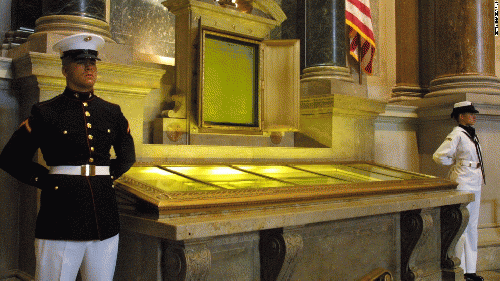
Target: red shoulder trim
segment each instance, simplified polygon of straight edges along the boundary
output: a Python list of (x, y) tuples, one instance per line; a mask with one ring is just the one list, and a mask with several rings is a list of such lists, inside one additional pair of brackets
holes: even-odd
[(25, 126), (27, 130), (30, 134), (32, 130), (29, 124), (29, 119), (27, 119), (18, 127), (20, 128), (24, 126), (24, 128)]

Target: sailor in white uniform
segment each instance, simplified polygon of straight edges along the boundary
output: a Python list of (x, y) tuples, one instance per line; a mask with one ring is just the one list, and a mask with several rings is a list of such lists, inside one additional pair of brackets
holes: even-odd
[(456, 247), (456, 256), (461, 259), (461, 266), (464, 270), (466, 281), (478, 281), (485, 280), (480, 276), (476, 275), (477, 249), (478, 234), (477, 230), (480, 206), (481, 188), (485, 180), (482, 156), (478, 138), (473, 127), (476, 121), (476, 114), (478, 112), (470, 101), (464, 101), (455, 104), (451, 117), (455, 119), (458, 124), (432, 156), (436, 163), (447, 166), (452, 165), (448, 176), (450, 180), (458, 183), (457, 189), (474, 193), (475, 197), (474, 201), (468, 204), (467, 208), (470, 215), (468, 224)]

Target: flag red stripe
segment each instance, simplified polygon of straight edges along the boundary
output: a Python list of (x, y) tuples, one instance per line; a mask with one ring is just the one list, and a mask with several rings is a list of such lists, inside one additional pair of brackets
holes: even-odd
[(352, 14), (350, 12), (346, 11), (346, 20), (348, 20), (352, 22), (363, 34), (363, 35), (367, 37), (367, 39), (372, 40), (374, 43), (374, 35), (371, 29), (369, 28), (364, 24), (356, 17)]
[(349, 2), (355, 6), (364, 14), (368, 17), (371, 18), (371, 12), (369, 7), (368, 7), (363, 3), (358, 0), (347, 0), (345, 1)]
[(350, 45), (350, 53), (360, 64), (361, 69), (368, 74), (372, 74), (375, 49), (375, 45), (374, 34), (372, 28), (370, 5), (370, 0), (345, 0), (346, 5), (345, 18), (349, 33)]

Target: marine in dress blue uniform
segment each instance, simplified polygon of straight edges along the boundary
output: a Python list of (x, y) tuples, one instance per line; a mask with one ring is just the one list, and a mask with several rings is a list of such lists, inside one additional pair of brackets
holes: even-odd
[(478, 281), (485, 280), (480, 276), (476, 275), (478, 231), (477, 231), (479, 216), (481, 192), (482, 185), (485, 180), (481, 148), (473, 126), (476, 120), (475, 114), (478, 113), (470, 101), (464, 101), (455, 104), (451, 117), (457, 120), (458, 124), (432, 156), (435, 162), (442, 165), (452, 165), (449, 174), (449, 178), (458, 184), (457, 189), (474, 193), (475, 197), (474, 201), (468, 204), (467, 208), (469, 212), (469, 222), (455, 249), (456, 254), (461, 260), (461, 265), (465, 273), (464, 277), (466, 281)]
[[(96, 64), (98, 49), (105, 43), (102, 38), (93, 34), (79, 34), (65, 38), (54, 45), (54, 49), (61, 52), (63, 63), (63, 73), (66, 77), (67, 86), (63, 93), (47, 101), (38, 103), (33, 106), (29, 117), (12, 136), (0, 155), (0, 167), (18, 180), (41, 189), (40, 208), (36, 223), (35, 236), (39, 247), (46, 249), (37, 253), (37, 280), (74, 280), (81, 264), (86, 271), (81, 274), (88, 280), (111, 280), (114, 273), (120, 225), (113, 181), (127, 171), (135, 161), (135, 149), (128, 122), (118, 105), (106, 101), (95, 95), (93, 91), (97, 71)], [(74, 242), (78, 245), (86, 245), (87, 249), (73, 260), (57, 249), (61, 243)], [(110, 241), (115, 249), (110, 257), (98, 257), (99, 261), (85, 261), (96, 258), (86, 256), (88, 252), (105, 247), (110, 248), (106, 241)], [(32, 160), (39, 147), (48, 168)], [(112, 271), (100, 276), (92, 266), (99, 266), (99, 263), (105, 263), (105, 267)], [(53, 263), (53, 255), (59, 255), (60, 264), (51, 268), (46, 265)], [(116, 158), (111, 159), (111, 148), (115, 150)], [(79, 87), (79, 82), (87, 83), (85, 87)], [(69, 270), (66, 263), (69, 259), (71, 264)], [(83, 82), (77, 79), (88, 79)], [(66, 243), (63, 247), (68, 248)]]

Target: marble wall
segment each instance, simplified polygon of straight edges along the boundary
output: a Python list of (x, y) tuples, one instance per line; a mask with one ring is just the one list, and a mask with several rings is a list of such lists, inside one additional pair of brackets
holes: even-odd
[(417, 107), (413, 106), (395, 106), (390, 104), (386, 106), (386, 111), (378, 116), (375, 122), (374, 145), (374, 160), (376, 163), (388, 165), (415, 172), (420, 172), (420, 165), (417, 141), (417, 134), (419, 123), (417, 111)]
[(117, 43), (129, 45), (133, 46), (136, 51), (140, 53), (151, 54), (167, 57), (174, 57), (175, 51), (175, 16), (167, 11), (167, 9), (162, 5), (160, 0), (115, 0), (110, 2), (110, 27), (113, 38)]
[[(5, 277), (19, 277), (25, 273), (34, 274), (34, 243), (33, 245), (36, 208), (36, 192), (34, 188), (21, 183), (13, 178), (1, 169), (0, 172), (0, 225), (2, 225), (2, 230), (0, 233), (0, 280)], [(0, 148), (3, 148), (12, 134), (18, 127), (24, 117), (21, 116), (23, 96), (18, 96), (15, 91), (16, 85), (12, 80), (12, 60), (7, 58), (0, 58)]]
[(9, 1), (0, 1), (0, 42), (3, 42), (4, 36), (6, 32), (10, 30), (11, 26), (10, 22), (11, 18), (11, 1), (7, 0)]
[[(0, 224), (3, 229), (0, 236), (0, 278), (7, 273), (9, 269), (18, 268), (18, 253), (19, 249), (18, 236), (18, 227), (19, 221), (17, 217), (19, 201), (19, 195), (14, 189), (8, 188), (0, 188)], [(12, 98), (11, 83), (12, 76), (10, 71), (11, 59), (0, 58), (0, 133), (11, 135), (15, 128), (13, 124), (19, 123), (16, 118), (18, 107), (16, 101)], [(2, 184), (13, 185), (14, 181), (9, 175), (0, 169), (0, 181)], [(4, 138), (0, 138), (0, 147), (3, 147), (8, 140)]]

